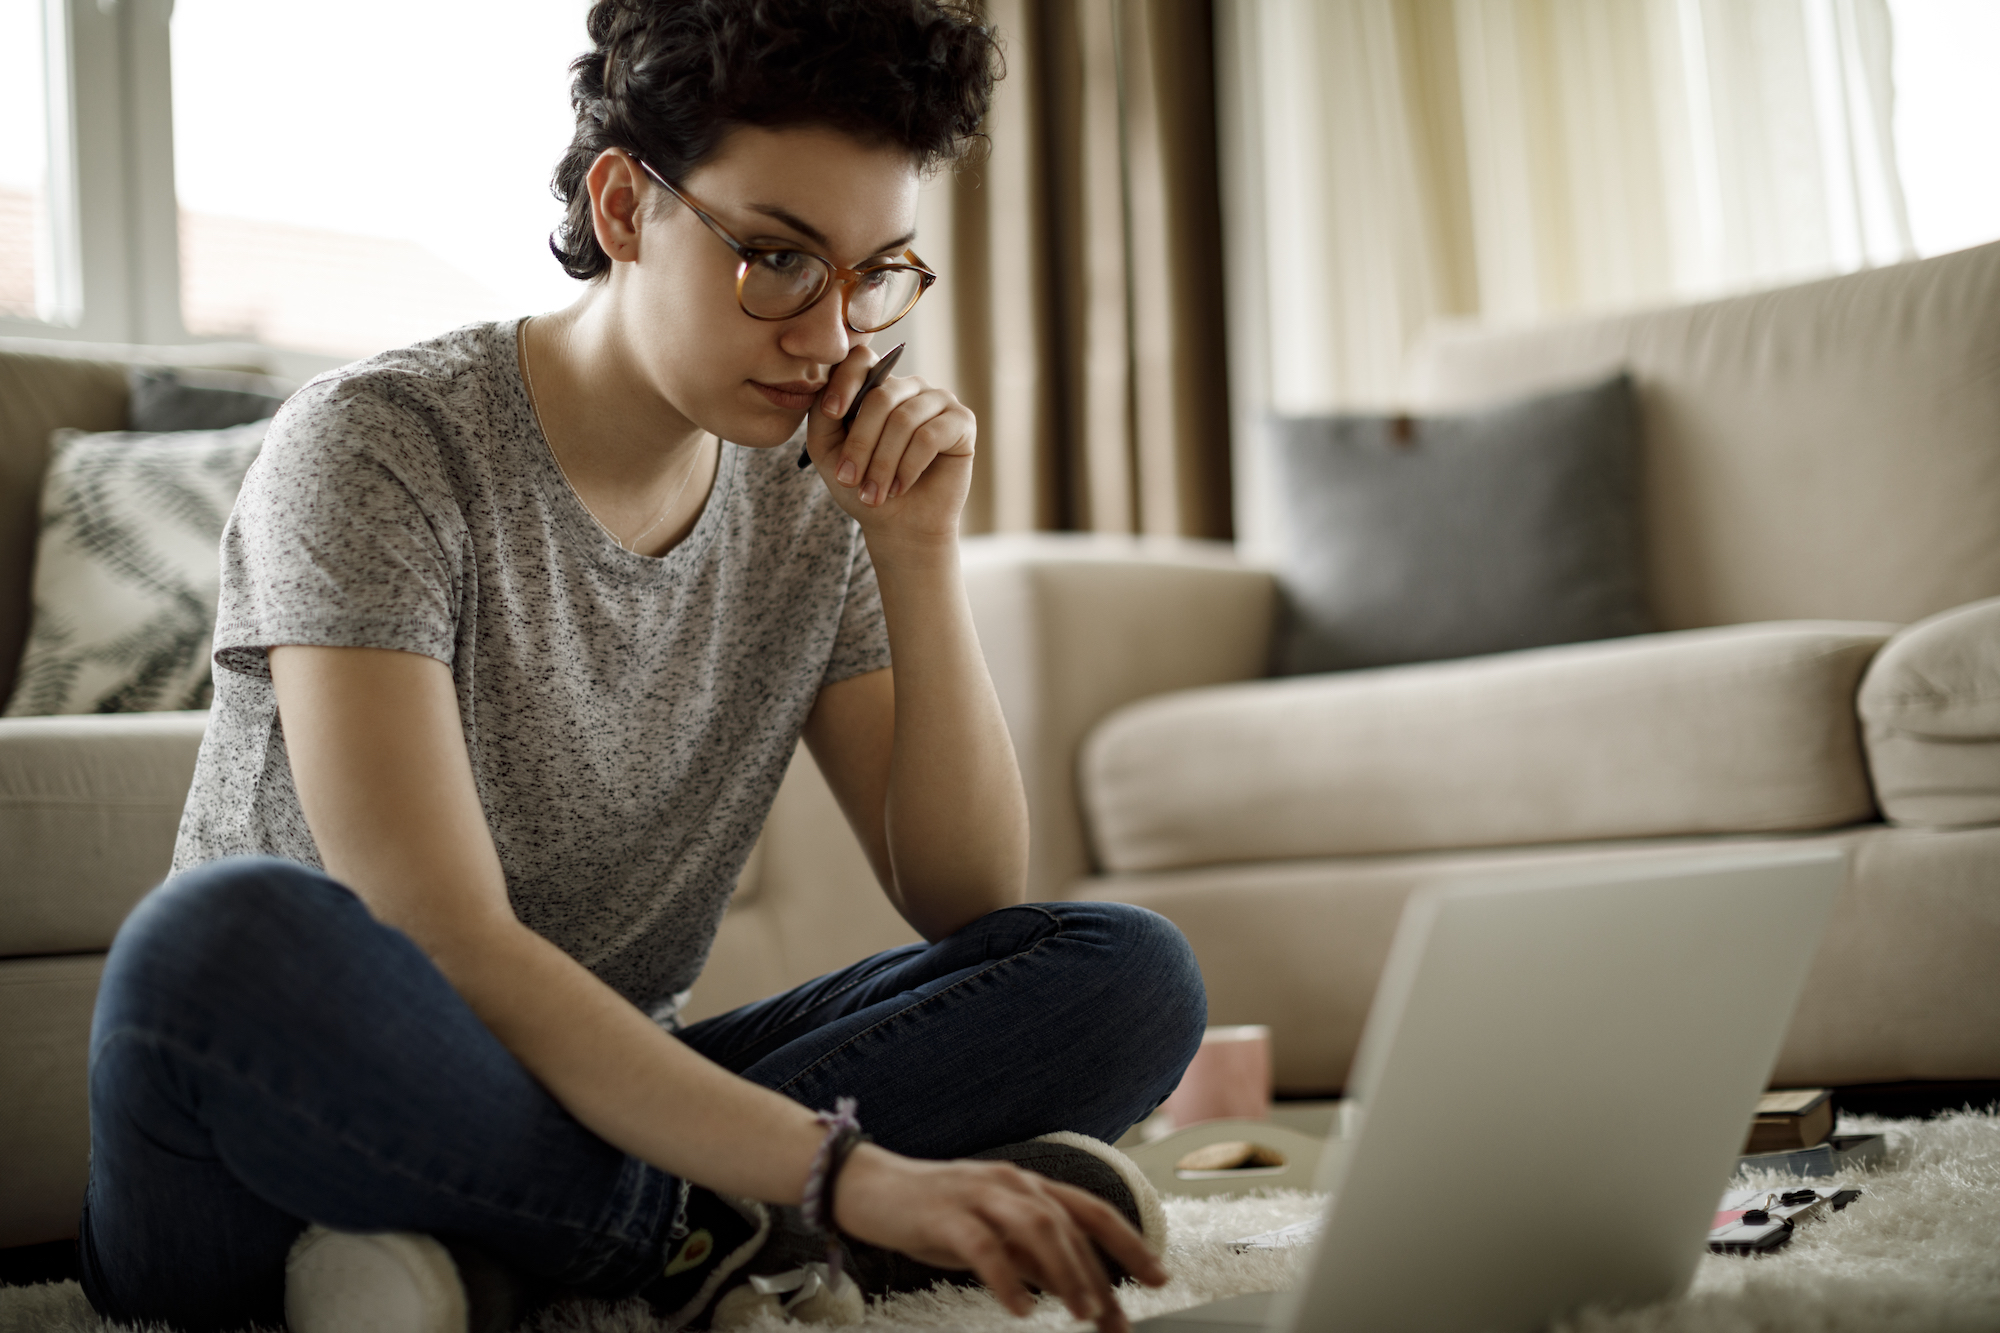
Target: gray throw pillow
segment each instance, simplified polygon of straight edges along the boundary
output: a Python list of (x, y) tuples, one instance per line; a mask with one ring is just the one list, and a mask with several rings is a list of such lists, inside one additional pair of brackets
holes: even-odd
[(1445, 659), (1634, 634), (1647, 630), (1639, 522), (1639, 427), (1630, 377), (1621, 374), (1597, 385), (1550, 394), (1469, 415), (1418, 418), (1355, 414), (1274, 421), (1275, 470), (1286, 515), (1288, 549), (1279, 569), (1286, 607), (1275, 654), (1277, 670), (1291, 674)]
[(15, 688), (5, 710), (8, 716), (171, 710), (208, 707), (212, 693), (210, 649), (219, 591), (221, 533), (244, 476), (260, 447), (267, 423), (259, 422), (223, 430), (160, 434), (56, 432), (51, 436), (51, 459), (44, 483), (33, 583), (33, 616)]
[(128, 430), (138, 432), (163, 432), (218, 429), (270, 419), (288, 396), (288, 385), (271, 377), (247, 372), (134, 366), (128, 370)]

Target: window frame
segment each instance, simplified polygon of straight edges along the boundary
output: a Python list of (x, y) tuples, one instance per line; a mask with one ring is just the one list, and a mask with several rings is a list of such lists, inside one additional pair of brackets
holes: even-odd
[(0, 316), (0, 335), (122, 344), (170, 344), (190, 341), (181, 320), (178, 221), (174, 174), (169, 28), (174, 0), (43, 0), (49, 129), (47, 188), (54, 253), (54, 320)]

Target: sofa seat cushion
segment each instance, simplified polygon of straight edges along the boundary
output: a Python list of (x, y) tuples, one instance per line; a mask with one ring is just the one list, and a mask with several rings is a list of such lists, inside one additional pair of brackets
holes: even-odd
[(0, 875), (0, 956), (86, 952), (105, 949), (132, 906), (168, 873), (176, 833), (208, 715), (204, 711), (0, 720), (0, 845), (7, 861)]
[(1860, 689), (1859, 706), (1876, 794), (1886, 818), (1895, 823), (1934, 828), (2000, 823), (2000, 597), (1961, 606), (1912, 625), (1891, 639), (1872, 663)]
[(1151, 698), (1111, 714), (1088, 739), (1081, 762), (1084, 803), (1101, 867), (1117, 873), (1211, 864), (1604, 839), (1823, 829), (1870, 819), (1875, 814), (1853, 705), (1860, 675), (1895, 626), (1844, 622), (1780, 622), (1644, 636), (1443, 663), (1213, 687)]
[(1086, 878), (1068, 887), (1062, 897), (1126, 902), (1160, 912), (1182, 930), (1197, 955), (1213, 1024), (1265, 1024), (1272, 1027), (1275, 1085), (1288, 1094), (1326, 1096), (1342, 1088), (1408, 896), (1418, 886), (1558, 868), (1615, 867), (1660, 860), (1837, 847), (1849, 851), (1851, 878), (1822, 937), (1771, 1080), (1778, 1087), (2000, 1077), (2000, 995), (1991, 961), (2000, 954), (2000, 827), (1956, 830), (1907, 829), (1866, 824), (1826, 833), (1616, 842), (1236, 865)]

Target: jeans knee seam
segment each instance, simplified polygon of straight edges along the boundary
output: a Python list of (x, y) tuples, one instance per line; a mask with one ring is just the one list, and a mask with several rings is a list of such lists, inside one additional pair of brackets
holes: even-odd
[[(846, 983), (829, 993), (819, 1001), (821, 1005), (828, 1003), (848, 993), (855, 988), (878, 976), (896, 964), (884, 963), (881, 967), (850, 979)], [(786, 1043), (778, 1039), (780, 1035), (802, 1022), (803, 1017), (793, 1019), (757, 1039), (753, 1046), (762, 1046), (769, 1045), (773, 1050), (781, 1047)], [(1040, 904), (1017, 904), (1013, 906), (1039, 912), (1057, 923), (1057, 929), (1061, 930), (1061, 918), (1057, 914), (1050, 912)], [(785, 1084), (779, 1085), (780, 1088), (790, 1085), (791, 1079)], [(995, 963), (1009, 961), (1009, 959), (999, 959)], [(1038, 941), (1034, 947), (1038, 948), (1043, 941)], [(985, 974), (983, 969), (979, 975)], [(829, 1056), (836, 1052), (828, 1052)], [(854, 1034), (858, 1037), (863, 1034)], [(807, 1072), (802, 1070), (800, 1074)]]
[[(945, 989), (901, 1009), (851, 1036), (813, 1061), (775, 1088), (779, 1091), (787, 1091), (801, 1079), (864, 1037), (918, 1009), (943, 999), (961, 987), (983, 978), (999, 968), (1025, 960), (1059, 937), (1051, 936), (1038, 941), (1027, 950), (994, 961), (974, 974), (962, 978)], [(1056, 921), (1059, 935), (1061, 928), (1061, 918), (1037, 904), (1021, 904), (1038, 911)]]
[[(894, 964), (885, 963), (882, 967), (853, 978), (827, 996), (827, 1000), (835, 999), (867, 981), (878, 976)], [(1013, 904), (1012, 907), (1036, 911), (1056, 922), (1058, 929), (1061, 929), (1061, 918), (1039, 904)], [(1009, 907), (995, 910), (1010, 910)]]
[[(752, 1039), (725, 1051), (712, 1052), (709, 1058), (720, 1058), (724, 1063), (740, 1058), (744, 1049), (755, 1050), (762, 1048), (778, 1049), (792, 1039), (784, 1036), (805, 1021), (807, 1015), (796, 1015), (779, 1024), (770, 1031), (759, 1034)], [(836, 999), (877, 976), (894, 964), (885, 962), (881, 967), (853, 978), (821, 998), (812, 1008), (817, 1008)]]

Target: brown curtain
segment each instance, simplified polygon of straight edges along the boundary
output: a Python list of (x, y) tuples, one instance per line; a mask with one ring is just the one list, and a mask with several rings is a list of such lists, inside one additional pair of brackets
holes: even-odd
[(1228, 538), (1231, 514), (1211, 4), (1206, 0), (986, 0), (1004, 44), (1007, 67), (988, 122), (989, 149), (926, 188), (919, 248), (946, 276), (914, 317), (913, 347), (925, 372), (950, 383), (980, 416), (982, 461), (964, 525), (969, 532), (1047, 529)]

